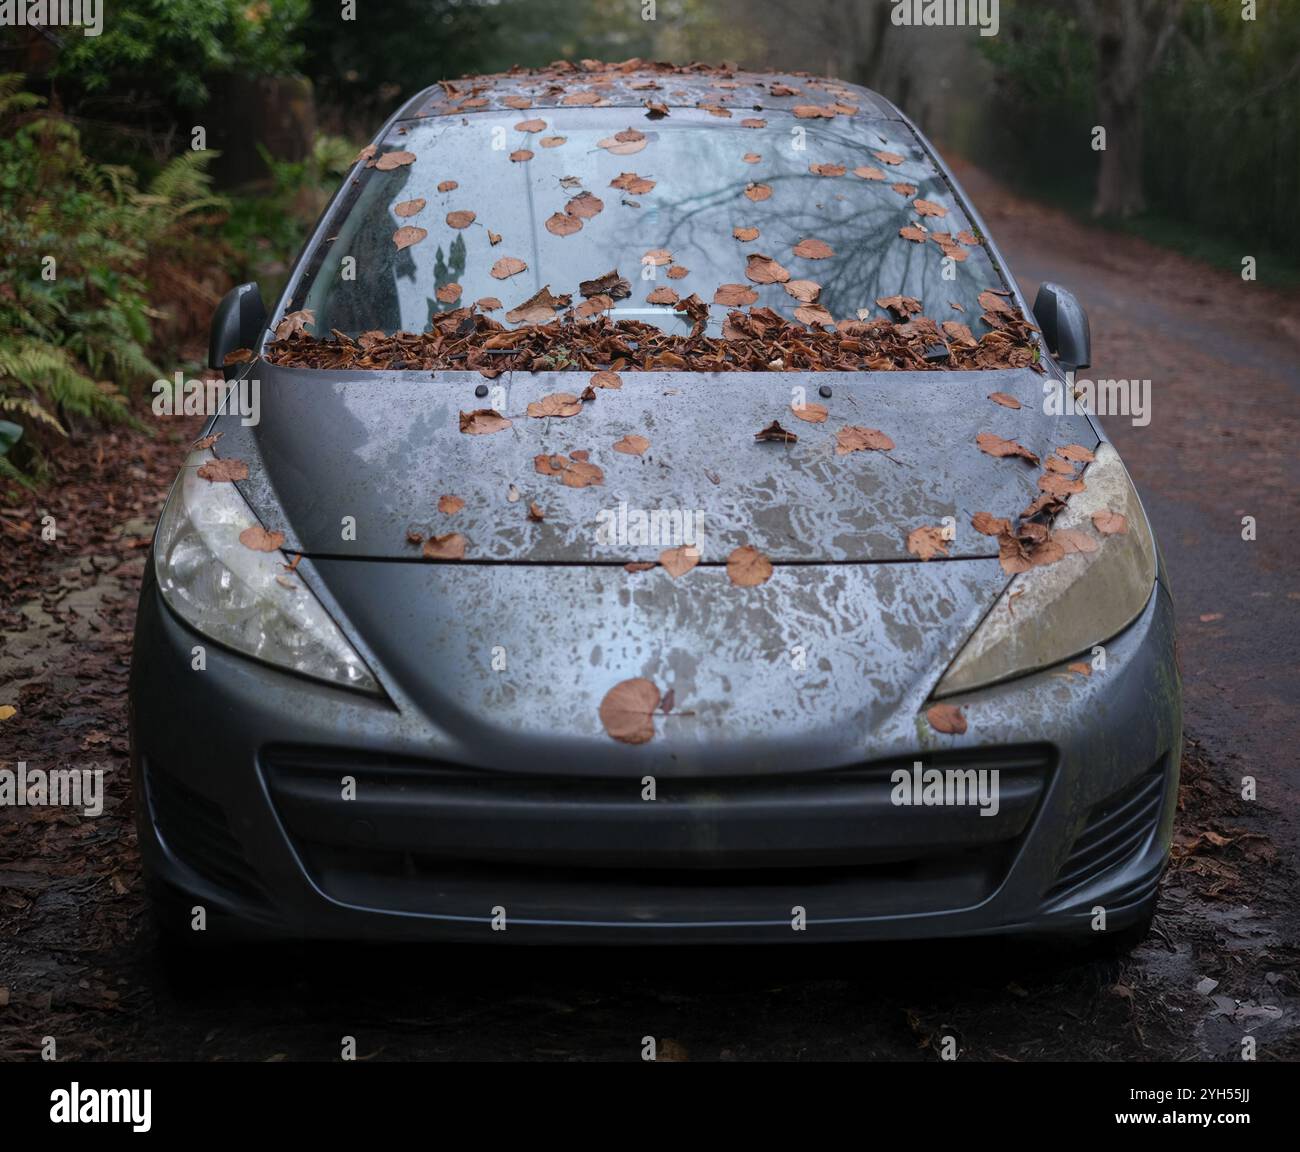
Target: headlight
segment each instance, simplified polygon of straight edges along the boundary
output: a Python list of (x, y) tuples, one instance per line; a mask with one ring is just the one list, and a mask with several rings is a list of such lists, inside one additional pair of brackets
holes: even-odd
[(210, 482), (196, 475), (198, 467), (215, 457), (208, 449), (191, 453), (169, 497), (159, 525), (154, 553), (157, 582), (169, 606), (196, 631), (248, 656), (309, 676), (374, 693), (379, 690), (371, 672), (300, 577), (287, 572), (282, 551), (258, 552), (240, 543), (240, 533), (259, 523), (233, 482)]
[[(1156, 554), (1151, 532), (1128, 474), (1112, 445), (1102, 444), (1085, 472), (1086, 490), (1071, 497), (1052, 529), (1075, 528), (1096, 537), (1099, 546), (1091, 553), (1074, 552), (1054, 563), (1016, 575), (958, 655), (937, 686), (934, 696), (950, 696), (1058, 664), (1118, 634), (1142, 612), (1151, 595), (1156, 575)], [(1127, 532), (1100, 536), (1092, 524), (1092, 514), (1109, 510), (1125, 516)]]

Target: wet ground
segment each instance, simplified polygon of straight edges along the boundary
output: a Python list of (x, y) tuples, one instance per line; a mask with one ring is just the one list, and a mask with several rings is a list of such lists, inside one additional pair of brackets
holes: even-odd
[[(180, 971), (163, 965), (147, 924), (127, 800), (125, 702), (134, 601), (154, 520), (195, 425), (182, 421), (150, 440), (137, 433), (85, 434), (38, 502), (0, 508), (0, 702), (18, 710), (0, 724), (0, 763), (101, 764), (108, 782), (105, 815), (87, 820), (56, 809), (0, 810), (0, 1060), (33, 1059), (51, 1035), (62, 1059), (334, 1059), (350, 1035), (361, 1058), (638, 1059), (643, 1035), (660, 1037), (660, 1055), (680, 1059), (935, 1059), (940, 1036), (956, 1036), (962, 1059), (1240, 1059), (1244, 1037), (1253, 1037), (1259, 1059), (1300, 1059), (1300, 916), (1295, 895), (1299, 878), (1300, 586), (1290, 529), (1300, 515), (1300, 302), (1124, 237), (1091, 229), (1009, 195), (974, 171), (960, 173), (1027, 289), (1050, 277), (1076, 290), (1091, 315), (1096, 364), (1086, 376), (1151, 379), (1152, 421), (1104, 420), (1139, 484), (1165, 553), (1178, 605), (1188, 741), (1174, 854), (1153, 936), (1125, 961), (1104, 961), (996, 943), (876, 947), (737, 949), (251, 948), (216, 953)], [(61, 534), (53, 545), (39, 542), (41, 517), (51, 514)], [(1257, 779), (1258, 800), (1240, 799), (1243, 776)], [(1258, 538), (1242, 540), (1242, 516), (1255, 517)]]

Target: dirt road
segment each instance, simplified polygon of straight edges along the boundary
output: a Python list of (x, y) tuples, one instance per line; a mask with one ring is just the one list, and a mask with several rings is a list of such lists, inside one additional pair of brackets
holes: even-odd
[[(343, 1036), (356, 1036), (360, 1058), (638, 1059), (643, 1035), (672, 1039), (676, 1057), (690, 1059), (934, 1059), (939, 1036), (956, 1035), (962, 1059), (1238, 1059), (1249, 1035), (1261, 1059), (1300, 1058), (1297, 780), (1300, 585), (1288, 530), (1299, 514), (1300, 304), (1127, 238), (1096, 231), (1010, 196), (974, 171), (961, 173), (1025, 286), (1050, 277), (1076, 290), (1091, 314), (1096, 357), (1090, 376), (1152, 380), (1151, 423), (1105, 421), (1148, 501), (1178, 597), (1189, 743), (1175, 851), (1154, 936), (1126, 962), (1094, 963), (998, 944), (782, 950), (257, 949), (217, 955), (179, 983), (167, 979), (151, 948), (128, 814), (124, 707), (132, 615), (150, 530), (194, 424), (174, 425), (152, 441), (125, 431), (88, 441), (99, 448), (70, 454), (40, 502), (0, 513), (0, 702), (17, 704), (17, 715), (0, 723), (0, 762), (102, 763), (109, 791), (105, 815), (92, 821), (47, 808), (0, 811), (0, 1060), (32, 1059), (51, 1035), (62, 1059), (335, 1059)], [(46, 512), (62, 533), (54, 545), (37, 539)], [(1242, 776), (1256, 777), (1259, 800), (1241, 800)], [(1255, 517), (1258, 538), (1242, 540), (1242, 516)]]

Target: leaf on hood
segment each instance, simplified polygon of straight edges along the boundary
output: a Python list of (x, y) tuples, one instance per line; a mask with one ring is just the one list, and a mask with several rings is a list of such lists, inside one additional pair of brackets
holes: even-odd
[(191, 451), (200, 451), (211, 449), (225, 433), (217, 432), (202, 437), (194, 441), (190, 448)]
[(746, 545), (736, 548), (727, 558), (727, 576), (733, 585), (741, 587), (755, 587), (766, 583), (772, 576), (774, 569), (769, 559), (753, 546)]
[(760, 230), (755, 227), (744, 227), (738, 226), (733, 228), (733, 237), (740, 242), (750, 242), (758, 238), (760, 234)]
[(637, 153), (646, 147), (647, 139), (645, 134), (634, 128), (629, 128), (615, 134), (614, 136), (598, 141), (597, 146), (615, 155), (629, 155)]
[(876, 181), (884, 181), (887, 177), (884, 171), (876, 167), (867, 165), (854, 168), (852, 173), (860, 178)]
[(1007, 457), (1020, 457), (1035, 465), (1039, 464), (1039, 457), (1015, 441), (1000, 437), (995, 434), (985, 432), (977, 435), (976, 442), (980, 450), (988, 455), (1000, 458)]
[(515, 130), (527, 133), (537, 133), (545, 130), (548, 124), (543, 120), (534, 118), (519, 122), (514, 125)]
[(530, 502), (528, 510), (528, 520), (534, 522), (540, 522), (544, 520), (545, 514), (542, 508), (535, 502)]
[(828, 410), (825, 406), (814, 403), (806, 403), (798, 405), (792, 403), (791, 410), (796, 417), (806, 422), (813, 423), (824, 423), (828, 417)]
[(590, 379), (590, 384), (595, 387), (606, 389), (618, 389), (622, 387), (622, 381), (620, 376), (616, 371), (602, 370), (593, 374)]
[(645, 101), (643, 106), (647, 108), (646, 119), (656, 120), (668, 117), (670, 113), (669, 107), (665, 104), (657, 102)]
[(837, 433), (836, 455), (844, 455), (859, 451), (892, 451), (896, 444), (889, 436), (878, 430), (859, 426), (844, 426)]
[(591, 317), (612, 309), (614, 305), (613, 299), (605, 295), (596, 295), (585, 300), (574, 308), (574, 317), (580, 319)]
[(679, 280), (687, 277), (690, 273), (688, 269), (678, 264), (675, 264), (669, 268), (666, 274), (670, 280)]
[(651, 570), (658, 566), (653, 562), (641, 561), (643, 562), (629, 562), (624, 565), (624, 570), (633, 574)]
[(378, 150), (376, 145), (371, 143), (362, 148), (353, 159), (352, 163), (355, 164), (363, 160), (368, 160), (375, 156)]
[(1049, 455), (1044, 462), (1044, 467), (1049, 471), (1059, 474), (1073, 477), (1075, 475), (1074, 468), (1072, 464), (1054, 455)]
[[(989, 394), (988, 398), (998, 404), (1011, 409), (1020, 409), (1022, 405), (1018, 399), (1004, 392), (998, 391)], [(966, 334), (969, 335), (969, 328), (952, 321), (946, 321), (943, 326), (946, 332), (950, 324), (960, 328), (966, 328)]]
[(601, 295), (607, 296), (612, 300), (627, 299), (631, 294), (631, 284), (626, 278), (622, 278), (616, 269), (596, 278), (580, 282), (579, 287), (580, 295), (589, 298)]
[(653, 249), (644, 253), (641, 259), (641, 264), (658, 267), (667, 265), (671, 263), (673, 258), (671, 252), (665, 249)]
[(904, 161), (904, 157), (895, 153), (884, 151), (873, 151), (872, 155), (883, 164), (894, 166), (901, 165)]
[(906, 542), (907, 553), (918, 556), (922, 561), (927, 561), (939, 554), (947, 555), (948, 551), (942, 528), (937, 526), (922, 526), (909, 533)]
[(772, 195), (772, 190), (770, 186), (760, 183), (749, 183), (744, 190), (744, 195), (753, 202), (761, 202), (769, 199)]
[(233, 458), (218, 458), (206, 462), (197, 469), (197, 475), (210, 482), (232, 482), (246, 480), (249, 475), (248, 467), (245, 461)]
[(801, 303), (810, 304), (817, 301), (821, 292), (821, 285), (813, 281), (800, 279), (787, 281), (783, 285), (786, 292)]
[(459, 428), (462, 433), (470, 435), (480, 435), (496, 433), (512, 426), (512, 421), (493, 409), (487, 408), (468, 412), (460, 411), (459, 416)]
[(660, 554), (659, 562), (671, 578), (675, 580), (697, 566), (702, 556), (695, 545), (683, 545), (665, 550)]
[(646, 299), (648, 303), (659, 305), (675, 305), (680, 299), (677, 293), (672, 289), (666, 286), (659, 286), (650, 292)]
[(1097, 512), (1092, 515), (1092, 523), (1102, 535), (1127, 534), (1128, 530), (1128, 522), (1125, 515), (1106, 509)]
[(903, 238), (916, 243), (925, 243), (927, 239), (927, 233), (923, 230), (917, 227), (909, 225), (899, 229), (899, 235)]
[(818, 260), (829, 258), (834, 255), (833, 249), (824, 241), (814, 238), (803, 238), (792, 250), (794, 255), (803, 259)]
[(1009, 519), (994, 517), (990, 512), (982, 511), (974, 514), (971, 520), (972, 527), (979, 533), (989, 536), (997, 537), (1011, 531), (1011, 523)]
[(775, 442), (792, 443), (797, 442), (798, 438), (797, 434), (783, 428), (775, 419), (771, 424), (756, 433), (754, 438), (756, 442)]
[(835, 112), (831, 109), (813, 105), (796, 105), (792, 110), (796, 118), (805, 119), (825, 118), (829, 119), (835, 117)]
[(947, 209), (941, 205), (924, 199), (917, 199), (912, 203), (919, 215), (940, 218), (946, 217), (947, 213)]
[(623, 454), (638, 456), (643, 455), (651, 445), (649, 439), (639, 434), (627, 434), (613, 444), (613, 450)]
[(302, 309), (297, 311), (286, 313), (275, 329), (276, 340), (285, 340), (299, 333), (306, 334), (306, 326), (315, 324), (314, 309)]
[(473, 223), (476, 218), (476, 213), (466, 210), (456, 210), (447, 214), (446, 218), (446, 222), (448, 226), (454, 229), (463, 229), (468, 227)]
[(635, 745), (649, 742), (655, 736), (654, 715), (660, 701), (660, 690), (650, 681), (642, 677), (623, 681), (615, 685), (606, 693), (599, 706), (599, 717), (607, 734), (616, 741)]
[(747, 152), (741, 157), (743, 162), (750, 164), (756, 164), (762, 162), (762, 155), (755, 152)]
[(904, 295), (895, 295), (876, 299), (875, 303), (891, 312), (899, 319), (906, 321), (913, 315), (921, 313), (923, 309), (921, 301), (915, 298)]
[(1066, 554), (1080, 553), (1089, 554), (1097, 551), (1100, 545), (1097, 539), (1086, 532), (1075, 529), (1056, 529), (1052, 534), (1052, 539), (1061, 545)]
[(512, 94), (505, 97), (502, 102), (505, 107), (515, 110), (525, 110), (532, 107), (532, 102), (529, 97), (519, 94)]
[(445, 494), (440, 497), (437, 506), (440, 513), (451, 515), (457, 513), (465, 506), (465, 501), (458, 496), (450, 494)]
[(716, 291), (712, 302), (716, 304), (728, 307), (742, 307), (756, 302), (758, 298), (757, 292), (743, 284), (721, 284)]
[(445, 535), (431, 536), (423, 543), (422, 554), (425, 559), (434, 560), (460, 560), (464, 558), (467, 544), (466, 538), (461, 533), (450, 533)]
[(847, 169), (844, 165), (829, 163), (815, 163), (810, 166), (810, 171), (817, 175), (825, 177), (840, 177), (846, 174)]
[(794, 314), (797, 320), (808, 326), (828, 326), (834, 323), (832, 315), (825, 307), (819, 304), (805, 304), (795, 309)]
[(497, 310), (502, 307), (502, 303), (497, 297), (483, 297), (475, 302), (475, 306), (480, 310), (485, 312)]
[(526, 149), (519, 149), (510, 153), (509, 157), (510, 161), (517, 163), (527, 162), (533, 158), (535, 154), (530, 150)]
[(267, 552), (277, 551), (283, 546), (285, 539), (284, 533), (277, 531), (268, 531), (259, 524), (255, 524), (243, 530), (238, 537), (241, 544), (254, 551)]
[(450, 283), (439, 286), (435, 291), (436, 298), (439, 302), (453, 304), (459, 300), (462, 294), (462, 286), (457, 283)]
[(1067, 671), (1087, 677), (1091, 677), (1092, 671), (1091, 663), (1086, 662), (1074, 662), (1067, 665)]
[(541, 147), (549, 149), (558, 147), (567, 143), (567, 137), (561, 136), (549, 136), (538, 139)]
[(928, 723), (932, 729), (942, 734), (959, 735), (964, 734), (967, 730), (967, 722), (963, 712), (959, 706), (945, 703), (936, 703), (928, 708), (926, 714)]
[(739, 126), (748, 129), (761, 129), (767, 126), (767, 120), (760, 118), (747, 118), (739, 121)]
[(985, 290), (978, 294), (978, 302), (985, 311), (996, 315), (1000, 314), (1004, 316), (1015, 316), (1017, 311), (1015, 307), (1007, 302), (1001, 293), (990, 290)]
[(416, 198), (395, 204), (393, 208), (394, 213), (400, 218), (408, 218), (422, 211), (426, 204), (426, 200), (422, 198)]
[(748, 279), (755, 283), (762, 284), (783, 283), (791, 279), (789, 271), (773, 259), (765, 255), (757, 254), (749, 254), (747, 258), (746, 274)]
[(575, 416), (582, 411), (582, 403), (579, 398), (571, 394), (561, 392), (546, 395), (539, 400), (531, 402), (527, 405), (527, 415), (538, 419), (551, 417), (564, 418)]
[(656, 181), (631, 172), (624, 172), (610, 182), (610, 186), (620, 189), (634, 195), (640, 195), (648, 193), (656, 186)]
[(899, 182), (891, 185), (892, 190), (905, 198), (913, 196), (917, 190), (917, 186), (909, 183)]
[(496, 233), (488, 229), (488, 236), (490, 245), (494, 246), (500, 243), (502, 238), (501, 234)]
[(574, 234), (583, 228), (582, 220), (576, 216), (567, 214), (563, 212), (556, 212), (545, 221), (545, 228), (553, 234), (562, 237)]
[(1095, 460), (1095, 454), (1079, 444), (1071, 444), (1057, 449), (1057, 455), (1073, 462), (1090, 463)]
[(394, 151), (385, 153), (374, 160), (373, 166), (380, 171), (389, 171), (413, 163), (416, 159), (416, 155), (408, 151)]
[(456, 189), (460, 186), (456, 180), (444, 180), (437, 185), (437, 191), (441, 193), (445, 193)]
[(602, 211), (605, 203), (588, 191), (584, 191), (566, 201), (565, 210), (566, 214), (584, 219), (591, 219)]
[(507, 320), (512, 323), (544, 324), (553, 319), (556, 312), (569, 306), (571, 299), (570, 295), (555, 296), (550, 293), (549, 285), (545, 285), (536, 293), (517, 307), (506, 314)]
[(1058, 497), (1062, 497), (1079, 493), (1085, 491), (1086, 485), (1082, 479), (1071, 476), (1065, 476), (1051, 472), (1045, 472), (1038, 477), (1038, 487), (1040, 491)]
[(603, 470), (586, 460), (587, 454), (584, 450), (568, 456), (561, 454), (541, 454), (534, 457), (535, 470), (541, 475), (560, 478), (565, 486), (575, 488), (603, 485)]

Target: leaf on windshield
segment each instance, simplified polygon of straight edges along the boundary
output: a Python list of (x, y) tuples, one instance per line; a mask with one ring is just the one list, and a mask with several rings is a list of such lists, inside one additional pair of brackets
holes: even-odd
[(622, 380), (619, 374), (614, 371), (605, 370), (594, 373), (590, 380), (591, 385), (598, 388), (607, 389), (620, 389), (622, 385)]
[(494, 278), (505, 279), (518, 274), (526, 270), (528, 265), (522, 260), (514, 257), (503, 257), (493, 264), (489, 274)]
[(803, 238), (792, 250), (795, 256), (806, 259), (817, 260), (829, 258), (834, 255), (832, 248), (824, 241), (814, 238)]
[(373, 166), (380, 171), (389, 171), (413, 163), (416, 159), (416, 155), (408, 151), (395, 151), (383, 154), (373, 161)]
[(755, 227), (742, 227), (738, 226), (733, 228), (733, 237), (740, 242), (750, 242), (758, 238), (760, 234), (760, 230)]
[(876, 181), (883, 181), (887, 178), (885, 172), (878, 168), (873, 166), (861, 166), (853, 169), (853, 174), (861, 178)]
[(762, 284), (783, 283), (790, 279), (790, 272), (773, 259), (765, 255), (757, 254), (750, 254), (747, 258), (746, 274), (748, 279), (756, 283)]
[(872, 155), (883, 164), (894, 166), (901, 165), (904, 161), (904, 157), (895, 153), (886, 151), (873, 151)]
[(825, 177), (839, 177), (845, 175), (847, 169), (845, 165), (826, 163), (815, 163), (810, 166), (810, 171), (817, 175)]
[(393, 208), (394, 213), (400, 218), (408, 218), (423, 210), (426, 204), (426, 200), (422, 198), (417, 198), (395, 204)]
[(715, 292), (713, 303), (728, 307), (742, 307), (756, 302), (759, 296), (754, 290), (743, 284), (733, 283), (721, 284)]
[(921, 216), (930, 216), (938, 218), (944, 218), (947, 214), (947, 209), (941, 205), (924, 199), (918, 199), (913, 202), (913, 206)]
[(462, 294), (462, 286), (457, 283), (449, 283), (440, 286), (436, 289), (435, 294), (437, 300), (442, 303), (453, 304), (459, 301)]
[(784, 289), (791, 296), (802, 303), (809, 304), (816, 302), (821, 294), (821, 286), (812, 280), (801, 279), (784, 282)]
[(423, 240), (428, 234), (426, 229), (416, 226), (407, 225), (399, 228), (393, 234), (392, 239), (395, 246), (400, 251)]
[(513, 323), (544, 324), (550, 321), (558, 311), (568, 307), (571, 301), (570, 295), (555, 296), (550, 293), (549, 285), (545, 285), (530, 298), (506, 314), (507, 320)]
[(772, 196), (772, 189), (767, 185), (760, 183), (749, 183), (744, 190), (744, 195), (753, 202), (760, 202), (765, 201)]
[(656, 305), (675, 305), (680, 299), (677, 293), (672, 289), (666, 286), (660, 286), (651, 291), (647, 297), (647, 302)]
[(646, 148), (647, 136), (635, 128), (629, 128), (615, 134), (614, 136), (598, 141), (597, 146), (615, 155), (632, 155)]
[(519, 149), (510, 153), (509, 159), (513, 162), (519, 163), (529, 161), (534, 157), (534, 153), (530, 150), (526, 149)]
[(656, 181), (631, 172), (624, 172), (610, 182), (610, 186), (620, 189), (634, 195), (640, 195), (648, 193), (656, 186)]
[(631, 284), (626, 278), (622, 278), (616, 269), (596, 278), (579, 282), (579, 293), (584, 297), (607, 296), (612, 300), (628, 298), (631, 294)]
[(206, 462), (197, 469), (197, 475), (210, 482), (232, 482), (246, 480), (249, 474), (248, 467), (245, 461), (233, 458), (218, 458)]
[(583, 226), (581, 218), (562, 212), (556, 212), (545, 221), (545, 228), (553, 234), (562, 237), (574, 234), (581, 230)]
[(927, 239), (927, 234), (923, 229), (909, 225), (899, 229), (899, 235), (905, 239), (914, 242), (924, 244)]
[(473, 223), (476, 218), (476, 213), (466, 210), (458, 210), (447, 213), (446, 222), (453, 229), (463, 229), (468, 227)]

